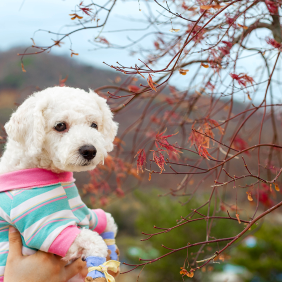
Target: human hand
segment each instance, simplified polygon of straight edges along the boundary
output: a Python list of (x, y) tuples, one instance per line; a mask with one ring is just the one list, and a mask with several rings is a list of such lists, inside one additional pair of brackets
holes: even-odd
[(13, 227), (9, 227), (9, 252), (7, 260), (7, 264), (5, 269), (4, 278), (4, 282), (51, 282), (63, 282), (67, 281), (78, 273), (82, 273), (86, 267), (86, 263), (80, 259), (75, 260), (74, 262), (69, 265), (58, 256), (50, 253), (46, 253), (41, 251), (37, 251), (34, 255), (28, 256), (22, 256), (22, 243), (20, 233)]

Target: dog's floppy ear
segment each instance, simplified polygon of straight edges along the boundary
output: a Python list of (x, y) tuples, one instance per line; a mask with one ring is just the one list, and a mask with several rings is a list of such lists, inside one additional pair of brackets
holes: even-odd
[(24, 147), (25, 145), (28, 147), (27, 154), (35, 155), (41, 152), (42, 144), (44, 140), (44, 134), (45, 121), (42, 113), (44, 106), (42, 102), (38, 104), (38, 100), (34, 96), (30, 96), (12, 115), (9, 121), (5, 125), (5, 129), (7, 133), (9, 138), (15, 141), (21, 143)]
[(106, 146), (105, 147), (108, 153), (109, 152), (113, 150), (113, 142), (118, 130), (118, 123), (113, 121), (113, 114), (110, 109), (105, 99), (101, 97), (89, 88), (89, 93), (91, 93), (94, 97), (98, 105), (101, 110), (103, 115), (102, 120), (102, 133), (104, 136), (106, 142)]

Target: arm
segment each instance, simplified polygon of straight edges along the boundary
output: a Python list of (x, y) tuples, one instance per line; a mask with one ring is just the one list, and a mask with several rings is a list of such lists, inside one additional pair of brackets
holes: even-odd
[[(9, 235), (9, 242), (10, 248), (8, 256), (7, 263), (5, 271), (4, 282), (13, 282), (17, 281), (26, 282), (50, 282), (48, 281), (57, 282), (62, 282), (68, 280), (85, 269), (86, 263), (80, 259), (78, 259), (71, 264), (66, 266), (66, 262), (62, 260), (57, 256), (52, 254), (39, 251), (35, 254), (30, 256), (22, 256), (22, 246), (21, 237), (18, 231), (14, 228), (10, 226)], [(85, 276), (88, 273), (84, 273)]]

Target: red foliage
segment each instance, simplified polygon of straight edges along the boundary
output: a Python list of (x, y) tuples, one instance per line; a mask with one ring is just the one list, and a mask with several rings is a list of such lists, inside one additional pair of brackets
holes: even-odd
[(273, 1), (269, 0), (265, 0), (265, 3), (268, 9), (271, 14), (278, 14), (278, 4)]
[(156, 146), (158, 150), (160, 148), (165, 150), (168, 154), (170, 152), (176, 154), (178, 154), (182, 152), (177, 149), (167, 141), (168, 138), (176, 135), (178, 133), (169, 135), (162, 135), (166, 132), (165, 131), (161, 133), (156, 134), (155, 145)]
[[(244, 150), (248, 148), (248, 143), (242, 139), (238, 134), (234, 139), (233, 144), (232, 144), (234, 148), (240, 151)], [(248, 151), (243, 152), (248, 155), (250, 155), (250, 152)]]
[(143, 168), (146, 162), (146, 154), (144, 149), (140, 149), (137, 153), (135, 157), (138, 156), (137, 159), (137, 173), (139, 173), (139, 171), (143, 172)]
[(240, 85), (241, 85), (245, 87), (246, 87), (247, 83), (253, 84), (254, 82), (253, 78), (249, 76), (246, 74), (240, 73), (239, 75), (230, 73), (230, 77), (231, 75), (232, 79), (235, 79), (239, 84)]
[(141, 90), (140, 89), (138, 86), (134, 85), (129, 85), (128, 88), (131, 92), (137, 93)]
[(147, 81), (149, 86), (152, 90), (157, 91), (154, 85), (155, 84), (156, 84), (152, 79), (151, 73), (150, 75), (149, 73)]
[(263, 183), (262, 186), (262, 187), (259, 191), (259, 202), (261, 202), (264, 206), (268, 208), (272, 206), (273, 206), (274, 203), (272, 199), (270, 198), (271, 194), (270, 188), (267, 184)]
[(193, 41), (198, 42), (202, 41), (204, 39), (205, 29), (199, 30), (203, 27), (199, 25), (196, 25), (194, 28), (194, 24), (189, 24), (188, 27), (187, 33), (188, 33), (193, 29), (192, 33), (191, 34), (194, 38), (193, 37)]
[(224, 56), (229, 54), (231, 49), (233, 45), (232, 42), (223, 41), (221, 42), (225, 44), (225, 45), (224, 47), (220, 47), (218, 48), (222, 53)]
[(153, 151), (153, 159), (154, 161), (160, 169), (161, 170), (160, 172), (161, 174), (164, 169), (164, 165), (166, 164), (164, 156), (164, 155), (160, 152), (164, 150), (160, 150), (158, 151)]
[(267, 37), (266, 40), (267, 43), (275, 48), (280, 49), (282, 45), (282, 44), (279, 43), (274, 39)]

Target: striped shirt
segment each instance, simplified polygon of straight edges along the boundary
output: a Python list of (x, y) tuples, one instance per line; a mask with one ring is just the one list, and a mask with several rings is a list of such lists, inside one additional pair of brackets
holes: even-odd
[[(38, 183), (46, 178), (50, 175), (50, 172), (42, 169), (31, 169), (13, 173), (8, 173), (10, 179), (5, 181), (5, 175), (0, 175), (0, 188), (3, 192), (0, 193), (0, 282), (3, 281), (3, 276), (9, 249), (8, 234), (9, 225), (12, 225), (18, 229), (22, 235), (23, 247), (23, 255), (29, 255), (40, 249), (46, 252), (51, 252), (59, 255), (64, 256), (82, 227), (97, 231), (99, 234), (103, 232), (106, 226), (106, 217), (104, 212), (100, 209), (94, 210), (89, 209), (82, 201), (80, 197), (76, 186), (72, 177), (72, 173), (68, 173), (61, 179), (57, 179), (55, 173), (52, 185), (47, 178), (44, 186), (41, 182), (39, 187), (26, 187), (29, 182), (34, 184), (34, 177), (27, 180), (25, 175), (24, 182), (21, 175), (31, 172), (30, 174), (34, 176), (38, 179)], [(21, 181), (23, 188), (19, 190), (17, 186)], [(14, 176), (12, 181), (16, 183), (10, 184), (11, 174)], [(57, 182), (63, 180), (71, 180), (70, 182)], [(7, 186), (9, 190), (5, 191), (3, 186)], [(17, 187), (17, 189), (10, 188)]]

